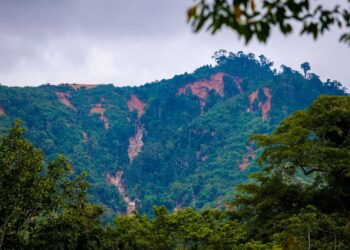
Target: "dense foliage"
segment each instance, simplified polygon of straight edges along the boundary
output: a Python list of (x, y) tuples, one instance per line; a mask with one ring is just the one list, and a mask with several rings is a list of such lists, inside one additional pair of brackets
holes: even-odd
[(0, 249), (40, 248), (45, 249), (51, 245), (56, 249), (85, 247), (84, 237), (93, 237), (94, 231), (94, 223), (98, 223), (97, 216), (102, 212), (101, 208), (88, 204), (86, 198), (87, 183), (83, 175), (73, 178), (72, 167), (62, 155), (45, 165), (42, 152), (34, 148), (31, 143), (23, 137), (23, 129), (18, 121), (7, 135), (3, 135), (0, 140)]
[(251, 175), (254, 181), (239, 185), (237, 194), (231, 197), (232, 201), (225, 210), (215, 209), (208, 209), (197, 212), (191, 208), (181, 209), (169, 214), (165, 207), (154, 208), (154, 217), (141, 216), (137, 211), (132, 215), (119, 215), (115, 217), (113, 226), (103, 226), (99, 220), (103, 208), (88, 203), (86, 197), (87, 184), (82, 176), (73, 179), (70, 166), (63, 156), (48, 164), (44, 163), (42, 153), (31, 145), (23, 136), (23, 130), (17, 121), (9, 133), (0, 137), (0, 183), (2, 191), (0, 195), (0, 222), (1, 248), (10, 249), (164, 249), (318, 249), (350, 249), (350, 193), (349, 189), (350, 125), (350, 97), (335, 97), (325, 96), (318, 99), (305, 111), (298, 111), (281, 122), (271, 135), (256, 135), (250, 138), (263, 148), (258, 161), (262, 170)]
[(296, 29), (300, 29), (300, 34), (312, 35), (315, 39), (332, 28), (336, 27), (344, 30), (340, 37), (340, 41), (350, 44), (350, 35), (349, 31), (350, 23), (350, 18), (349, 3), (342, 2), (341, 6), (337, 1), (328, 5), (321, 1), (299, 0), (265, 0), (261, 1), (249, 0), (216, 0), (212, 1), (206, 0), (196, 0), (194, 5), (188, 11), (188, 18), (196, 32), (205, 28), (213, 33), (225, 28), (235, 31), (241, 38), (242, 36), (247, 44), (254, 36), (261, 42), (266, 42), (271, 35), (271, 31), (274, 26), (278, 27), (282, 34), (287, 35)]
[[(88, 193), (88, 199), (96, 204), (104, 204), (107, 208), (106, 217), (112, 218), (116, 211), (123, 212), (132, 207), (134, 201), (141, 214), (152, 214), (153, 205), (163, 205), (169, 210), (190, 207), (197, 209), (212, 207), (223, 207), (235, 192), (232, 187), (247, 180), (247, 174), (257, 169), (253, 159), (257, 153), (253, 144), (247, 143), (247, 139), (253, 134), (269, 133), (283, 119), (293, 112), (308, 107), (319, 95), (345, 95), (344, 89), (339, 82), (329, 80), (322, 82), (317, 75), (309, 72), (310, 65), (304, 64), (302, 74), (283, 65), (279, 71), (272, 68), (273, 63), (262, 55), (257, 58), (253, 54), (233, 53), (220, 50), (214, 54), (215, 66), (204, 66), (189, 74), (178, 75), (171, 79), (156, 82), (138, 87), (117, 88), (112, 85), (73, 85), (65, 84), (54, 86), (49, 84), (34, 88), (30, 87), (23, 88), (0, 86), (0, 131), (5, 132), (16, 118), (20, 118), (27, 130), (26, 134), (35, 146), (42, 148), (48, 160), (53, 160), (61, 153), (71, 160), (75, 176), (87, 171), (87, 179), (91, 184)], [(107, 183), (119, 183), (119, 189)]]

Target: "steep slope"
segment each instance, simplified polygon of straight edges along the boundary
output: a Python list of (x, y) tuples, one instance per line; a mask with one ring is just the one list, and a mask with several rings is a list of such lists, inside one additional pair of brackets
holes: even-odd
[(190, 74), (179, 75), (171, 79), (136, 87), (117, 88), (112, 85), (87, 85), (79, 84), (45, 85), (35, 88), (13, 88), (0, 86), (0, 130), (5, 131), (16, 118), (20, 118), (28, 129), (27, 134), (36, 146), (43, 148), (49, 159), (59, 153), (65, 154), (72, 162), (76, 173), (87, 171), (92, 184), (90, 191), (90, 198), (97, 203), (105, 204), (109, 209), (110, 214), (117, 212), (131, 212), (135, 209), (149, 213), (154, 205), (164, 205), (171, 209), (189, 206), (196, 208), (223, 206), (232, 193), (234, 185), (246, 180), (246, 174), (257, 168), (253, 164), (256, 153), (253, 144), (246, 143), (249, 136), (255, 133), (268, 133), (284, 118), (293, 111), (306, 107), (321, 94), (344, 95), (344, 90), (338, 82), (321, 82), (316, 75), (311, 74), (306, 78), (286, 66), (279, 74), (271, 69), (272, 64), (262, 57), (258, 60), (251, 54), (246, 55), (241, 53), (218, 57), (216, 66), (205, 66)]

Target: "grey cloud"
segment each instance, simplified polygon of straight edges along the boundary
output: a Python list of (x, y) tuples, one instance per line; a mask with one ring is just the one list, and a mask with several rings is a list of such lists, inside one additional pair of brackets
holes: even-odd
[(84, 33), (93, 36), (121, 37), (130, 36), (138, 37), (143, 36), (162, 36), (171, 33), (175, 30), (185, 28), (185, 10), (189, 0), (179, 0), (175, 1), (171, 0), (100, 0), (61, 0), (57, 1), (39, 0), (30, 1), (26, 0), (2, 0), (0, 3), (0, 28), (7, 33), (13, 33), (39, 37), (46, 36), (55, 36), (70, 33)]
[(308, 38), (301, 38), (296, 34), (286, 38), (274, 32), (272, 39), (265, 45), (254, 42), (246, 47), (232, 32), (223, 32), (214, 36), (205, 33), (193, 34), (185, 18), (186, 8), (193, 3), (190, 0), (51, 0), (0, 0), (0, 82), (9, 85), (36, 85), (48, 82), (54, 83), (67, 82), (113, 82), (119, 85), (137, 85), (159, 79), (171, 77), (175, 74), (190, 72), (201, 65), (212, 63), (210, 57), (215, 50), (222, 48), (235, 52), (241, 50), (266, 55), (278, 65), (285, 64), (297, 69), (302, 62), (309, 61), (313, 71), (323, 78), (338, 79), (350, 88), (350, 73), (347, 68), (350, 48), (337, 42), (339, 34), (335, 31), (315, 42)]

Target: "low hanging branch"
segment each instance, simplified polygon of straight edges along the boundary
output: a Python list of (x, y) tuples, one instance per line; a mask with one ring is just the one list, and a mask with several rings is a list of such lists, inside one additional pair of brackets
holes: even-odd
[(248, 43), (254, 36), (261, 42), (266, 42), (270, 36), (271, 30), (276, 25), (284, 35), (290, 34), (296, 27), (300, 27), (299, 32), (302, 35), (311, 35), (315, 39), (332, 28), (340, 28), (343, 32), (338, 40), (350, 45), (350, 1), (341, 6), (334, 3), (333, 7), (326, 7), (319, 1), (301, 0), (303, 1), (289, 0), (264, 0), (259, 2), (252, 0), (197, 0), (195, 4), (188, 9), (187, 16), (190, 23), (195, 32), (205, 29), (213, 34), (222, 29), (227, 28), (234, 31)]

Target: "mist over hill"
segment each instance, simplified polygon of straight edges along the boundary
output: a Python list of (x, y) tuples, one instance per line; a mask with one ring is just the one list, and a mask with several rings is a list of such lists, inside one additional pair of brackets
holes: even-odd
[(163, 80), (137, 87), (116, 87), (112, 85), (87, 85), (79, 84), (43, 85), (39, 87), (14, 87), (0, 86), (0, 132), (5, 132), (18, 117), (27, 129), (26, 134), (35, 146), (42, 148), (49, 160), (60, 154), (66, 155), (72, 163), (76, 174), (86, 171), (91, 185), (89, 193), (91, 201), (106, 205), (111, 216), (116, 212), (129, 213), (136, 209), (144, 213), (150, 213), (153, 206), (163, 205), (172, 210), (190, 206), (196, 209), (208, 207), (223, 207), (233, 193), (233, 186), (247, 180), (247, 174), (257, 170), (254, 160), (258, 153), (255, 149), (255, 145), (246, 142), (250, 136), (257, 133), (262, 134), (271, 132), (280, 121), (296, 110), (305, 109), (320, 95), (346, 95), (346, 89), (337, 81), (322, 82), (317, 75), (306, 70), (304, 74), (283, 65), (280, 71), (273, 70), (271, 62), (264, 56), (249, 54), (218, 51), (214, 56), (217, 64), (204, 66), (189, 74), (176, 75), (171, 79)]

